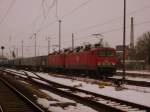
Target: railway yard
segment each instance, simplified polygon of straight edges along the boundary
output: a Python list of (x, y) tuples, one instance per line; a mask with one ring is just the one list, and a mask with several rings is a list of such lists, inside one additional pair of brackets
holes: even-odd
[(150, 112), (150, 24), (150, 0), (0, 0), (0, 112)]
[[(51, 73), (34, 72), (28, 71), (11, 69), (7, 69), (1, 68), (1, 72), (0, 72), (2, 80), (4, 80), (15, 88), (21, 93), (33, 102), (36, 107), (40, 108), (40, 111), (55, 112), (72, 112), (70, 111), (77, 112), (81, 111), (92, 112), (145, 112), (149, 112), (150, 110), (150, 103), (149, 99), (150, 95), (150, 89), (147, 85), (150, 83), (150, 79), (146, 78), (144, 78), (146, 79), (137, 77), (138, 79), (139, 80), (134, 80), (134, 83), (132, 83), (132, 77), (127, 76), (129, 80), (130, 78), (130, 82), (127, 81), (126, 84), (119, 86), (114, 84), (114, 79), (117, 78), (116, 80), (121, 77), (115, 76), (108, 79), (102, 80), (93, 79), (86, 77), (87, 78), (80, 77), (66, 76), (61, 74)], [(1, 109), (4, 110), (9, 108), (3, 104), (1, 104)], [(143, 83), (140, 83), (139, 79), (141, 79)], [(8, 97), (4, 96), (3, 99), (7, 98)], [(1, 90), (2, 92), (2, 87)]]

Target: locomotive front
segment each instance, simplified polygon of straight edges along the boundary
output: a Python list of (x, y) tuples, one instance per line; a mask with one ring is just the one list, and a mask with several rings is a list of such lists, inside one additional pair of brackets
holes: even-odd
[(111, 76), (116, 73), (116, 67), (117, 61), (115, 49), (111, 48), (100, 48), (95, 51), (96, 59), (95, 57), (96, 61), (96, 65), (98, 72), (99, 72), (104, 75), (109, 76)]

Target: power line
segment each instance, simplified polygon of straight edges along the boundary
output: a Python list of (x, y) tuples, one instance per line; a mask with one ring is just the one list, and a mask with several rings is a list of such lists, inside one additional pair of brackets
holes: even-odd
[[(49, 7), (46, 1), (47, 0), (42, 0), (42, 5), (41, 3), (43, 10), (43, 15), (45, 19), (46, 19), (48, 15), (51, 10), (56, 4), (56, 0), (53, 0), (50, 6)], [(45, 9), (44, 4), (46, 4), (47, 8), (47, 12), (45, 12)]]
[[(81, 29), (74, 32), (74, 33), (78, 33), (91, 29), (101, 26), (103, 26), (107, 24), (111, 23), (118, 20), (122, 18), (122, 16), (117, 16), (119, 17), (114, 18), (103, 23), (97, 24), (87, 27)], [(137, 13), (141, 12), (146, 9), (150, 8), (150, 6), (145, 6), (147, 7), (143, 7), (139, 9), (138, 9), (127, 14), (128, 15)]]
[[(46, 19), (50, 11), (56, 3), (56, 0), (53, 0), (52, 4), (48, 7), (48, 10), (47, 15), (44, 16), (45, 20)], [(43, 8), (44, 11), (44, 5), (43, 5), (45, 1), (46, 0), (43, 0), (41, 4), (41, 5)], [(36, 22), (39, 17), (38, 15), (35, 20)], [(40, 26), (45, 22), (43, 21)], [(40, 29), (42, 29), (41, 27)], [(50, 24), (51, 24), (51, 23), (50, 22)], [(46, 27), (47, 29), (47, 26)]]
[[(120, 27), (112, 29), (105, 31), (99, 33), (101, 34), (107, 34), (113, 32), (118, 31), (123, 29), (123, 27)], [(134, 24), (135, 26), (139, 26), (150, 23), (150, 21), (145, 21), (140, 23)], [(90, 33), (89, 35), (77, 37), (75, 39), (77, 40), (83, 38), (87, 37), (85, 38), (89, 37), (88, 38), (92, 36)], [(65, 43), (71, 40), (68, 40), (63, 42)], [(127, 26), (127, 28), (130, 28), (130, 26)]]
[[(122, 16), (121, 16), (114, 18), (103, 23), (93, 25), (79, 30), (74, 32), (74, 34), (76, 34), (87, 30), (101, 26), (103, 26), (107, 24), (111, 23), (118, 20), (122, 18)], [(71, 11), (70, 13), (64, 15), (62, 18), (71, 14), (77, 10), (81, 7), (85, 5), (89, 2), (91, 1), (89, 0), (85, 2)], [(150, 6), (145, 6), (147, 7), (143, 7), (139, 9), (138, 9), (127, 14), (128, 15), (137, 13), (141, 12), (146, 9), (150, 8)], [(120, 29), (122, 28), (117, 28), (112, 30), (113, 31)], [(110, 32), (111, 32), (111, 31), (110, 30)]]
[(9, 13), (13, 6), (16, 1), (17, 0), (12, 0), (5, 14), (1, 20), (0, 21), (0, 25), (1, 25)]
[(62, 18), (63, 19), (65, 17), (70, 15), (75, 12), (82, 7), (86, 5), (93, 0), (87, 0), (87, 1), (81, 4), (72, 10), (68, 13), (63, 15)]
[[(80, 8), (82, 7), (91, 1), (92, 0), (89, 0), (81, 4), (77, 7), (73, 9), (73, 10), (68, 13), (64, 15), (63, 14), (61, 21), (64, 17), (68, 16), (76, 11)], [(58, 19), (57, 17), (56, 20), (51, 23), (50, 23), (42, 28), (41, 28), (35, 33), (38, 33), (52, 25), (58, 21)], [(56, 5), (58, 8), (57, 4), (58, 6), (58, 2), (56, 1), (57, 2)], [(57, 12), (58, 14), (58, 10), (57, 8)], [(56, 16), (58, 17), (58, 15)]]

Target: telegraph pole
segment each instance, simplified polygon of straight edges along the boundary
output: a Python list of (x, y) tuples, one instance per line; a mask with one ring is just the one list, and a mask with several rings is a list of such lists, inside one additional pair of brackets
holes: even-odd
[(61, 20), (59, 20), (59, 52), (60, 54), (61, 44)]
[(125, 69), (126, 71), (125, 66), (125, 55), (126, 43), (125, 44), (126, 38), (126, 0), (124, 0), (124, 10), (123, 23), (123, 76), (122, 78), (124, 81), (126, 76)]
[(3, 50), (6, 48), (3, 46), (1, 46), (2, 52), (2, 58), (4, 58), (3, 54)]
[(35, 57), (36, 55), (36, 33), (34, 33), (35, 43)]
[(18, 58), (18, 47), (16, 47), (16, 58)]
[(24, 44), (22, 39), (22, 59), (24, 57), (23, 54), (23, 44)]
[(48, 37), (48, 55), (50, 52), (50, 37)]
[(72, 33), (72, 51), (74, 48), (74, 33)]

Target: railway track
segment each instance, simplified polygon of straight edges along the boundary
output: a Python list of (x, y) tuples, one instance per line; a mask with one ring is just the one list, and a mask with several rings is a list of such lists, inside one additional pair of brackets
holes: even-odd
[[(24, 74), (22, 73), (18, 73), (27, 76), (31, 81), (37, 85), (42, 86), (44, 88), (62, 96), (68, 97), (89, 106), (99, 111), (106, 112), (139, 112), (148, 112), (150, 111), (150, 107), (149, 107), (142, 105), (126, 101), (110, 97), (103, 95), (98, 94), (91, 92), (76, 88), (64, 85), (51, 81), (44, 79), (36, 74), (34, 74), (38, 77), (34, 77), (30, 76), (25, 72)], [(46, 85), (42, 83), (39, 82), (42, 81), (43, 81), (47, 83)], [(38, 80), (40, 81), (37, 81)], [(48, 84), (50, 85), (47, 85)]]
[[(126, 79), (124, 80), (126, 84), (131, 85), (145, 87), (150, 87), (150, 82), (143, 81), (139, 81)], [(116, 78), (110, 77), (106, 79), (113, 81), (114, 83), (117, 79), (117, 81), (122, 81), (122, 79), (120, 78)]]
[[(131, 85), (145, 87), (150, 87), (150, 82), (144, 81), (139, 81), (126, 79), (125, 82), (126, 84)], [(123, 79), (120, 78), (108, 77), (107, 80), (110, 81), (114, 82), (117, 81), (121, 81)], [(13, 72), (15, 73), (14, 70)], [(11, 70), (11, 72), (12, 72), (12, 71)], [(20, 75), (21, 75), (21, 74), (20, 73)], [(66, 78), (67, 78), (67, 77), (66, 76)]]
[(0, 78), (0, 112), (45, 112), (42, 109), (35, 104), (22, 94), (6, 81), (4, 79)]

